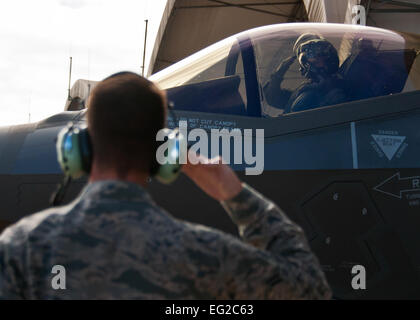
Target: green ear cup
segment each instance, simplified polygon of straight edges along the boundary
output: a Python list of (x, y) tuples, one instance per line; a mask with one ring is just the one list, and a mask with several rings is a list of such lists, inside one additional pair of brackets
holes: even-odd
[[(90, 168), (92, 159), (92, 148), (88, 132), (86, 127), (77, 127), (71, 123), (61, 130), (58, 135), (56, 144), (57, 158), (60, 166), (65, 175), (75, 179), (79, 178), (90, 172)], [(180, 173), (181, 165), (179, 160), (181, 151), (180, 146), (186, 143), (184, 136), (177, 130), (164, 129), (165, 133), (168, 137), (168, 148), (166, 152), (166, 156), (167, 162), (159, 166), (155, 175), (157, 179), (164, 184), (168, 184), (174, 181)]]
[(58, 134), (56, 146), (57, 154), (57, 158), (61, 168), (65, 174), (74, 179), (79, 178), (88, 172), (90, 168), (88, 167), (89, 161), (89, 157), (91, 153), (89, 149), (88, 139), (87, 130), (86, 128), (77, 128), (71, 122), (67, 127), (63, 128)]
[(167, 161), (166, 163), (160, 165), (156, 174), (156, 179), (160, 182), (165, 184), (169, 184), (173, 182), (178, 176), (180, 174), (182, 165), (179, 160), (181, 151), (182, 153), (183, 151), (181, 147), (186, 142), (184, 136), (177, 130), (164, 129), (168, 138), (168, 148), (165, 154)]

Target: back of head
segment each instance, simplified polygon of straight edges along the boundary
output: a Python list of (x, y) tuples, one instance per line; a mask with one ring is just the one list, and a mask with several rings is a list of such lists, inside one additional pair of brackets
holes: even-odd
[(122, 72), (110, 76), (99, 83), (92, 92), (89, 99), (87, 115), (88, 119), (88, 127), (93, 147), (93, 161), (102, 169), (115, 169), (121, 177), (126, 176), (131, 169), (139, 170), (145, 172), (150, 172), (156, 170), (156, 150), (157, 146), (156, 137), (157, 132), (165, 126), (166, 118), (166, 99), (164, 93), (157, 88), (153, 83), (135, 73), (127, 72)]

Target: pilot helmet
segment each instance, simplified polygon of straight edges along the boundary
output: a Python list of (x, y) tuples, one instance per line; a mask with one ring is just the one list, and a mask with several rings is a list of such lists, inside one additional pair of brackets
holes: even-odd
[(322, 39), (322, 37), (316, 34), (312, 33), (305, 33), (301, 35), (300, 35), (295, 42), (293, 49), (293, 51), (297, 58), (299, 56), (300, 50), (299, 50), (302, 44), (308, 41), (318, 39)]
[(300, 66), (300, 70), (303, 76), (310, 78), (317, 78), (320, 76), (324, 77), (333, 74), (337, 72), (339, 67), (339, 60), (337, 52), (333, 45), (328, 41), (322, 38), (312, 39), (300, 43), (296, 48), (295, 54), (296, 52)]

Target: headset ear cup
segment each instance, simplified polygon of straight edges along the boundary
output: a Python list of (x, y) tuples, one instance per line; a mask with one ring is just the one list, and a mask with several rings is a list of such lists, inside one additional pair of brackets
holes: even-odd
[(71, 123), (59, 132), (56, 145), (57, 151), (57, 158), (61, 168), (65, 174), (65, 175), (75, 179), (80, 177), (87, 173), (90, 168), (91, 158), (91, 150), (89, 147), (89, 142), (86, 129), (76, 127)]
[(183, 135), (177, 130), (173, 130), (166, 128), (165, 129), (167, 140), (161, 143), (167, 143), (166, 148), (167, 146), (164, 156), (167, 162), (161, 165), (156, 161), (158, 163), (158, 167), (155, 176), (161, 183), (168, 184), (172, 183), (179, 175), (181, 170), (180, 157), (181, 150), (180, 145), (185, 143), (185, 139)]
[(59, 131), (57, 138), (56, 145), (57, 160), (63, 172), (66, 174), (68, 173), (68, 160), (66, 156), (65, 145), (66, 140), (69, 132), (69, 127), (65, 127)]

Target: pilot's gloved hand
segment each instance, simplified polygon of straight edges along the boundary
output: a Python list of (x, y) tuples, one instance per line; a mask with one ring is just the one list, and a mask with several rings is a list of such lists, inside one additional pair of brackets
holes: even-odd
[(222, 163), (222, 160), (220, 156), (212, 159), (209, 159), (203, 156), (198, 156), (193, 152), (189, 152), (188, 163), (182, 167), (183, 172), (200, 188), (207, 194), (215, 200), (222, 201), (230, 200), (240, 193), (242, 186), (241, 182), (232, 169), (227, 165)]
[(276, 80), (281, 79), (284, 77), (284, 73), (285, 74), (296, 59), (297, 57), (294, 55), (292, 55), (283, 60), (277, 69), (272, 75), (271, 78)]

